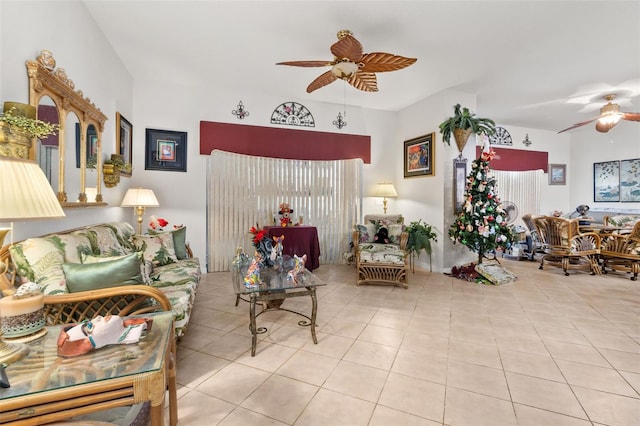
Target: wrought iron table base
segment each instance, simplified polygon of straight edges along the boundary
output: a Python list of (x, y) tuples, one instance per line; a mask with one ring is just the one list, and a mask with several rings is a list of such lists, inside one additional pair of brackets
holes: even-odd
[[(315, 287), (305, 287), (305, 290), (298, 290), (287, 292), (283, 290), (275, 292), (270, 291), (251, 293), (248, 301), (250, 304), (250, 321), (249, 328), (252, 334), (252, 343), (251, 356), (255, 356), (257, 341), (257, 335), (265, 333), (268, 329), (265, 327), (257, 327), (256, 318), (266, 312), (278, 310), (286, 311), (303, 317), (307, 319), (298, 322), (298, 326), (310, 326), (313, 343), (317, 345), (317, 339), (315, 330), (317, 310), (317, 300)], [(286, 298), (306, 296), (311, 295), (312, 305), (311, 317), (299, 312), (280, 307)], [(258, 301), (262, 302), (266, 302), (266, 307), (256, 314), (256, 305)], [(239, 299), (246, 300), (238, 296), (236, 302), (236, 307)]]

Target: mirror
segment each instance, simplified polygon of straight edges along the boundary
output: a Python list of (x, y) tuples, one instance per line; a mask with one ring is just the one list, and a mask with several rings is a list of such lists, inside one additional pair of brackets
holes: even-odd
[[(57, 189), (59, 174), (59, 136), (56, 132), (56, 134), (37, 139), (37, 148), (36, 157), (39, 164), (53, 188)], [(40, 100), (36, 114), (39, 119), (45, 121), (55, 124), (60, 124), (57, 107), (53, 101), (49, 96), (43, 96)]]
[[(30, 148), (29, 158), (38, 161), (50, 180), (60, 202), (63, 207), (86, 207), (107, 206), (103, 201), (101, 190), (102, 169), (102, 134), (107, 118), (88, 98), (84, 98), (82, 91), (76, 90), (73, 81), (68, 78), (63, 68), (56, 68), (56, 62), (50, 52), (43, 50), (35, 61), (26, 61), (29, 83), (29, 104), (38, 108), (38, 119), (50, 121), (44, 114), (48, 107), (52, 107), (56, 113), (51, 115), (59, 120), (60, 128), (57, 137), (57, 148), (46, 148), (46, 144), (41, 141)], [(95, 173), (86, 173), (92, 162), (91, 158), (95, 158)], [(90, 188), (93, 195), (88, 200), (86, 188)]]
[(64, 126), (67, 130), (64, 135), (65, 137), (64, 144), (66, 148), (64, 153), (65, 175), (65, 191), (67, 195), (67, 201), (76, 202), (80, 199), (81, 190), (80, 185), (82, 165), (82, 160), (80, 163), (80, 168), (75, 167), (76, 158), (78, 154), (75, 145), (75, 131), (71, 130), (81, 126), (79, 118), (73, 110), (67, 113)]

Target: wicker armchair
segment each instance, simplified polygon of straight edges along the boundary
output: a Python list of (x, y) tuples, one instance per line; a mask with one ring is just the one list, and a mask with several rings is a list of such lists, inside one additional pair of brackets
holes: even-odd
[(634, 226), (629, 234), (621, 234), (615, 233), (602, 235), (602, 240), (600, 253), (602, 261), (602, 273), (608, 273), (607, 269), (614, 271), (622, 271), (631, 274), (630, 280), (635, 281), (640, 273), (640, 220)]
[[(407, 274), (409, 255), (406, 249), (408, 238), (408, 233), (404, 231), (404, 218), (400, 215), (365, 215), (364, 225), (356, 225), (356, 229), (351, 237), (354, 244), (354, 255), (358, 274), (357, 285), (364, 284), (390, 284), (407, 288)], [(373, 243), (373, 238), (378, 229), (383, 226), (388, 227), (393, 240), (388, 244)]]
[(544, 246), (538, 235), (538, 232), (533, 221), (534, 218), (539, 216), (532, 215), (530, 214), (526, 214), (521, 217), (529, 233), (527, 240), (528, 250), (528, 256), (531, 261), (535, 260), (535, 254), (544, 254)]
[(539, 269), (543, 269), (545, 264), (562, 268), (565, 274), (569, 275), (568, 269), (584, 269), (589, 271), (593, 274), (600, 274), (601, 270), (598, 263), (598, 256), (600, 252), (600, 236), (594, 232), (578, 233), (578, 219), (568, 219), (559, 217), (541, 216), (533, 219), (538, 235), (543, 245), (545, 254), (541, 258)]

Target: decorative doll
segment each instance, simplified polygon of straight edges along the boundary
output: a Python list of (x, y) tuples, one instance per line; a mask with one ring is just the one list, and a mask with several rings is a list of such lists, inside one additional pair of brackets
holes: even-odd
[(288, 203), (284, 203), (280, 204), (280, 209), (278, 213), (281, 215), (280, 222), (281, 226), (285, 227), (289, 226), (293, 226), (292, 225), (291, 215), (293, 214), (294, 210), (290, 208)]

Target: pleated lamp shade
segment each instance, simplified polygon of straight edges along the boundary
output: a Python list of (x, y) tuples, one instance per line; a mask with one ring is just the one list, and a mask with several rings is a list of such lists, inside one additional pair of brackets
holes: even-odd
[(35, 220), (64, 218), (65, 214), (50, 184), (42, 170), (36, 162), (15, 158), (4, 157), (0, 156), (0, 222), (15, 222)]

